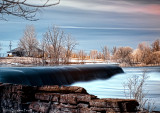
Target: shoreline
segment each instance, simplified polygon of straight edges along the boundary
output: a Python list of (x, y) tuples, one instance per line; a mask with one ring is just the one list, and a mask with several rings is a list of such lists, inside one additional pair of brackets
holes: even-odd
[[(39, 66), (56, 66), (56, 64), (46, 64), (44, 65), (42, 62), (42, 58), (25, 57), (24, 57), (1, 57), (0, 60), (0, 67), (19, 67), (17, 66), (22, 67), (30, 67), (37, 66), (35, 67)], [(83, 64), (85, 65), (90, 64), (101, 64), (116, 65), (122, 67), (122, 68), (127, 67), (159, 67), (160, 65), (160, 64), (155, 65), (151, 64), (147, 65), (143, 64), (138, 64), (133, 66), (132, 64), (131, 66), (127, 64), (110, 63), (105, 62), (96, 60), (95, 61), (91, 60), (89, 60), (86, 62), (81, 62), (77, 60), (75, 61), (74, 59), (73, 61), (66, 64), (57, 64), (60, 65), (74, 65), (78, 64), (76, 65)]]

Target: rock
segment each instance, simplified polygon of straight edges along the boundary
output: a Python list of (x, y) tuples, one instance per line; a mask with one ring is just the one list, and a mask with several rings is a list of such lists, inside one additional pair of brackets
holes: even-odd
[(61, 88), (60, 88), (62, 93), (75, 93), (88, 94), (86, 90), (84, 88), (75, 86), (61, 86)]
[(111, 98), (105, 99), (100, 99), (93, 95), (88, 94), (86, 90), (85, 89), (81, 87), (71, 86), (60, 86), (62, 87), (56, 86), (48, 86), (36, 87), (20, 85), (8, 84), (0, 84), (0, 112), (5, 113), (5, 112), (9, 113), (14, 112), (23, 112), (30, 113), (34, 112), (49, 113), (98, 113), (119, 112), (136, 112), (136, 107), (138, 106), (138, 102), (136, 100), (126, 99), (109, 99)]
[(96, 99), (97, 97), (97, 96), (86, 94), (78, 94), (77, 97), (77, 101), (80, 102), (89, 102), (93, 99)]
[(77, 106), (76, 105), (66, 104), (61, 104), (63, 103), (60, 104), (61, 108), (66, 108), (77, 109)]
[(91, 109), (87, 108), (81, 108), (80, 110), (79, 108), (79, 113), (96, 113), (96, 111), (92, 111)]
[(32, 102), (34, 103), (30, 104), (29, 109), (32, 109), (33, 111), (45, 113), (49, 112), (51, 104), (52, 103), (39, 102)]
[(43, 86), (38, 88), (38, 91), (45, 92), (54, 92), (52, 93), (57, 92), (55, 93), (59, 92), (60, 92), (60, 87), (57, 85), (53, 85), (55, 86)]
[(109, 102), (107, 99), (95, 99), (90, 101), (90, 106), (95, 107), (105, 108), (116, 107), (117, 108), (119, 106), (117, 102), (113, 101), (112, 103), (111, 99)]
[(76, 106), (79, 108), (88, 108), (89, 106), (89, 104), (86, 104), (80, 103)]
[(62, 86), (60, 87), (56, 85), (52, 86), (43, 86), (38, 88), (38, 91), (42, 92), (46, 92), (61, 93), (66, 93), (64, 94), (71, 93), (75, 93), (88, 94), (86, 90), (84, 88), (75, 86)]
[(59, 102), (60, 94), (56, 93), (36, 93), (35, 95), (35, 99), (45, 101), (52, 101)]
[(63, 103), (76, 104), (77, 104), (77, 95), (75, 94), (64, 94), (60, 95), (60, 102)]
[(104, 112), (121, 112), (119, 108), (103, 108), (92, 107), (90, 108), (92, 111), (101, 112), (99, 113)]

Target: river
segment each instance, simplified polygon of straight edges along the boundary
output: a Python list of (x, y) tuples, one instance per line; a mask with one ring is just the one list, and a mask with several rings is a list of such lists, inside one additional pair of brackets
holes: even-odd
[(129, 67), (127, 68), (123, 68), (123, 69), (125, 73), (121, 74), (114, 75), (114, 76), (108, 79), (104, 80), (96, 80), (88, 82), (78, 82), (71, 85), (74, 86), (79, 86), (84, 87), (87, 91), (89, 93), (97, 96), (100, 98), (126, 98), (124, 93), (124, 89), (123, 85), (125, 81), (126, 83), (130, 77), (134, 75), (136, 75), (141, 76), (146, 70), (146, 75), (149, 76), (149, 77), (146, 82), (146, 84), (144, 88), (147, 93), (146, 98), (148, 98), (153, 101), (154, 101), (156, 107), (155, 111), (156, 110), (160, 111), (160, 67)]

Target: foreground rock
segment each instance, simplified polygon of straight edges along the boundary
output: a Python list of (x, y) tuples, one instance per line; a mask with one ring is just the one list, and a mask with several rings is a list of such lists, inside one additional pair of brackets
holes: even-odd
[(119, 112), (136, 112), (136, 108), (138, 104), (136, 100), (116, 99), (100, 99), (93, 95), (88, 94), (86, 90), (84, 88), (72, 86), (61, 86), (63, 87), (55, 86), (49, 86), (37, 87), (27, 86), (8, 84), (0, 84), (0, 112), (5, 113), (18, 113), (40, 113), (38, 112), (45, 113), (98, 113)]

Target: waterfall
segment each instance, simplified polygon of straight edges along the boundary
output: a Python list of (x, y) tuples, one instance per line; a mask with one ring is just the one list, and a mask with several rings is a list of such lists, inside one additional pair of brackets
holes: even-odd
[(98, 79), (107, 79), (118, 73), (123, 73), (123, 69), (117, 66), (109, 65), (100, 64), (102, 65), (93, 64), (95, 65), (81, 65), (63, 66), (45, 67), (0, 67), (0, 82), (4, 83), (8, 83), (19, 84), (35, 86), (50, 85), (69, 85), (75, 82), (80, 81), (88, 81)]

